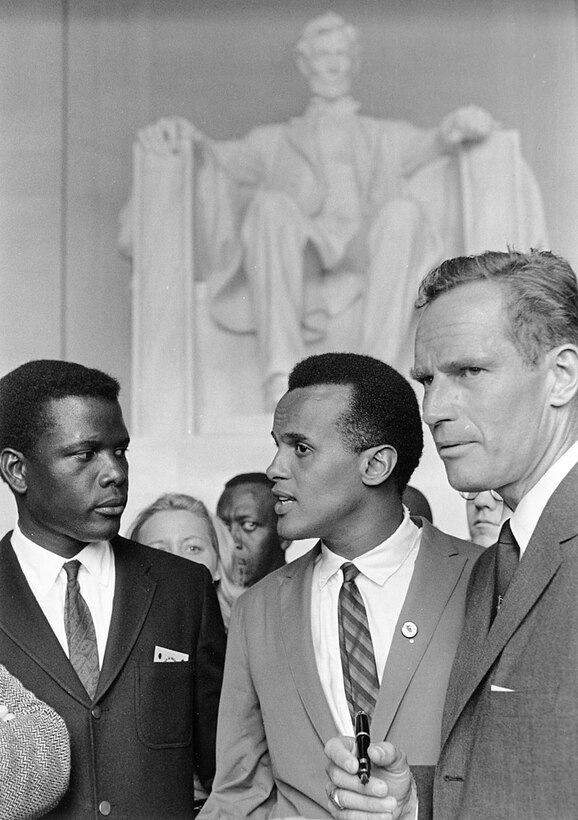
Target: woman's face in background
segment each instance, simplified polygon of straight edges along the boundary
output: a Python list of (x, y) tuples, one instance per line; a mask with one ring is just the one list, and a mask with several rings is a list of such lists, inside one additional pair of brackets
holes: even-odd
[(138, 537), (139, 542), (148, 546), (163, 550), (206, 566), (214, 577), (217, 569), (218, 557), (214, 547), (208, 525), (204, 518), (187, 510), (176, 509), (156, 512), (141, 526)]

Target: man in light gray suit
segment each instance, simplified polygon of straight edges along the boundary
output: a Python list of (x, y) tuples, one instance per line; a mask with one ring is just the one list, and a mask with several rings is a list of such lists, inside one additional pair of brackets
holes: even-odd
[(341, 598), (351, 566), (359, 573), (354, 583), (361, 598), (370, 635), (375, 701), (369, 707), (372, 738), (390, 740), (405, 747), (419, 787), (421, 818), (430, 817), (433, 768), (439, 753), (442, 709), (449, 673), (462, 627), (467, 579), (481, 548), (440, 533), (424, 519), (412, 520), (400, 497), (421, 456), (423, 442), (418, 403), (410, 384), (387, 364), (367, 356), (331, 352), (303, 360), (292, 370), (288, 390), (276, 408), (272, 432), (278, 451), (267, 473), (273, 483), (280, 538), (321, 538), (307, 555), (265, 577), (237, 600), (232, 614), (217, 734), (217, 771), (211, 794), (200, 816), (206, 818), (330, 817), (325, 787), (326, 771), (325, 743), (338, 732), (352, 734), (353, 705), (346, 692), (355, 650), (343, 647), (340, 635)]
[[(423, 280), (418, 303), (423, 309), (417, 335), (414, 375), (424, 386), (423, 418), (429, 425), (452, 486), (462, 490), (496, 489), (514, 512), (497, 545), (489, 548), (476, 564), (470, 580), (465, 628), (451, 675), (442, 727), (442, 748), (435, 778), (434, 809), (435, 820), (535, 820), (576, 818), (578, 800), (578, 512), (578, 291), (575, 274), (566, 261), (547, 252), (511, 252), (448, 260)], [(333, 761), (328, 789), (341, 805), (372, 814), (392, 805), (378, 796), (380, 777), (388, 781), (399, 801), (392, 817), (411, 816), (411, 803), (407, 802), (410, 774), (401, 754), (390, 747), (374, 747), (370, 753), (375, 763), (390, 764), (397, 773), (375, 766), (373, 782), (360, 789), (348, 742), (333, 739), (326, 749)]]

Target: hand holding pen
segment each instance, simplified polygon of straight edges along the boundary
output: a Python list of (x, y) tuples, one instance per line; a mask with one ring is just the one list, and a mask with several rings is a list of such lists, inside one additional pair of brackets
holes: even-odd
[(365, 712), (360, 710), (355, 714), (355, 739), (356, 755), (359, 763), (358, 776), (362, 784), (366, 785), (369, 781), (371, 770), (370, 760), (368, 754), (368, 748), (370, 744), (369, 724), (369, 720), (368, 716)]

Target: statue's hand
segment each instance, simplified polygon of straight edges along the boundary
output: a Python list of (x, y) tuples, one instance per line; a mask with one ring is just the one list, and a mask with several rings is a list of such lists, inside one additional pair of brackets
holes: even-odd
[(161, 119), (155, 123), (139, 130), (136, 138), (145, 150), (165, 156), (180, 153), (186, 141), (202, 141), (205, 137), (194, 125), (184, 118), (173, 117)]
[(477, 106), (465, 106), (457, 109), (444, 118), (439, 127), (439, 135), (446, 148), (450, 150), (462, 144), (479, 142), (487, 138), (492, 132), (500, 127), (500, 123), (494, 120), (490, 113)]

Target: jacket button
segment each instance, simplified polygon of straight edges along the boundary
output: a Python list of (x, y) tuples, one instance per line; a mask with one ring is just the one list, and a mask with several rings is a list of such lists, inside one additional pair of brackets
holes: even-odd
[(102, 711), (101, 707), (97, 705), (97, 706), (93, 707), (91, 711), (93, 718), (98, 719), (102, 716)]
[(111, 804), (107, 801), (101, 801), (98, 808), (101, 815), (106, 816), (108, 816), (111, 812)]

